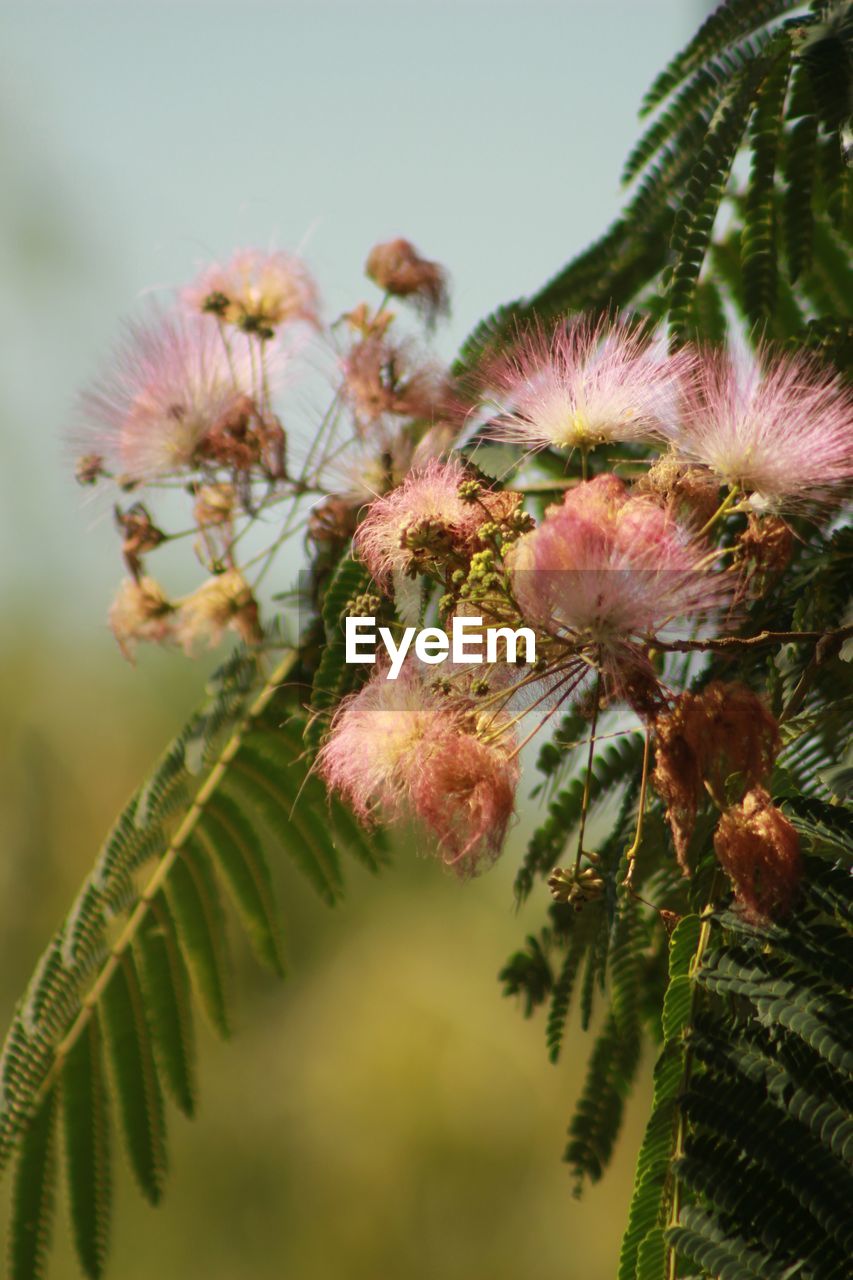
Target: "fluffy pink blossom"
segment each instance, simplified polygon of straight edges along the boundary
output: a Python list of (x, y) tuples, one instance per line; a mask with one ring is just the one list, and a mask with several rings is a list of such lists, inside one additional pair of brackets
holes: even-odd
[(387, 679), (382, 671), (339, 707), (318, 760), (319, 771), (331, 789), (338, 791), (365, 823), (380, 819), (389, 823), (414, 816), (438, 839), (442, 860), (461, 874), (471, 874), (500, 851), (513, 810), (519, 768), (513, 755), (514, 739), (495, 717), (489, 718), (488, 737), (478, 734), (470, 705), (427, 683), (416, 666), (406, 665), (395, 682)]
[(116, 355), (112, 372), (82, 398), (81, 408), (88, 425), (88, 433), (107, 460), (131, 480), (145, 481), (193, 467), (204, 438), (220, 423), (228, 420), (245, 399), (250, 383), (247, 364), (239, 360), (230, 368), (216, 325), (202, 317), (174, 318), (161, 317), (150, 325), (131, 326)]
[(522, 537), (508, 554), (513, 589), (524, 616), (554, 634), (580, 640), (612, 652), (634, 639), (652, 635), (680, 616), (700, 617), (722, 603), (729, 594), (722, 575), (700, 566), (705, 548), (695, 543), (670, 515), (651, 499), (630, 495), (623, 483), (613, 475), (602, 475), (567, 492), (562, 504), (549, 508), (539, 527)]
[(723, 481), (763, 500), (769, 507), (798, 509), (837, 502), (853, 481), (853, 394), (840, 378), (803, 355), (772, 358), (765, 348), (754, 359), (745, 354), (704, 352), (686, 402), (682, 421), (674, 436), (675, 446), (686, 459), (705, 464)]
[(675, 420), (678, 406), (680, 383), (692, 365), (693, 357), (687, 350), (668, 356), (660, 344), (651, 342), (621, 322), (595, 324), (582, 317), (549, 333), (538, 325), (522, 337), (510, 355), (496, 365), (490, 378), (501, 413), (489, 430), (493, 438), (535, 449), (550, 447), (587, 450), (605, 442), (660, 439)]
[(399, 486), (372, 503), (356, 534), (354, 546), (378, 583), (387, 585), (394, 571), (406, 571), (412, 562), (411, 537), (421, 532), (435, 540), (442, 539), (450, 545), (467, 543), (483, 523), (493, 517), (493, 508), (512, 496), (485, 491), (478, 500), (468, 501), (459, 496), (459, 486), (469, 477), (459, 460), (443, 462), (434, 459), (421, 468), (413, 469)]
[(255, 249), (237, 251), (225, 266), (216, 264), (205, 269), (196, 280), (182, 291), (182, 299), (191, 310), (218, 314), (226, 321), (249, 331), (262, 332), (292, 321), (318, 322), (318, 297), (315, 283), (303, 262), (295, 256), (282, 252), (265, 252)]

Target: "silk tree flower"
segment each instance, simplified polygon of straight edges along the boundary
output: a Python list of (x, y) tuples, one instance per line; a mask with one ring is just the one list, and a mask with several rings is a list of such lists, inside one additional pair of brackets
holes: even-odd
[(313, 325), (318, 325), (318, 298), (316, 286), (304, 263), (298, 257), (282, 252), (265, 252), (255, 249), (237, 251), (226, 265), (213, 265), (204, 270), (194, 282), (183, 290), (181, 296), (185, 304), (192, 311), (214, 314), (248, 332), (256, 332), (262, 337), (269, 337), (275, 329), (290, 322), (303, 321)]
[(248, 360), (228, 360), (215, 324), (201, 317), (176, 318), (161, 317), (151, 324), (132, 326), (117, 352), (112, 373), (82, 397), (81, 410), (100, 454), (129, 481), (143, 482), (195, 468), (204, 440), (232, 418), (246, 400), (250, 382)]
[(686, 349), (668, 356), (662, 346), (631, 330), (625, 322), (593, 322), (582, 317), (549, 333), (538, 325), (521, 337), (513, 352), (496, 364), (489, 376), (501, 413), (489, 427), (492, 438), (536, 450), (548, 447), (586, 451), (602, 443), (660, 440), (676, 420), (681, 381), (690, 371), (694, 358)]
[(318, 770), (331, 790), (339, 792), (363, 823), (396, 822), (413, 816), (437, 838), (442, 861), (462, 875), (472, 874), (499, 854), (511, 816), (519, 771), (513, 752), (516, 744), (504, 721), (490, 717), (487, 726), (478, 732), (470, 702), (443, 692), (437, 684), (428, 684), (415, 664), (406, 664), (395, 682), (386, 679), (383, 671), (339, 706), (318, 759)]
[(250, 587), (238, 569), (230, 569), (205, 581), (197, 590), (180, 602), (174, 628), (175, 637), (187, 653), (193, 653), (198, 646), (216, 647), (227, 630), (234, 631), (247, 645), (260, 639), (258, 608)]
[(803, 355), (774, 357), (763, 347), (754, 359), (742, 351), (732, 353), (704, 352), (686, 397), (681, 422), (672, 439), (683, 458), (705, 464), (723, 483), (737, 487), (771, 509), (800, 510), (839, 502), (853, 482), (853, 394), (839, 377)]
[(471, 479), (461, 462), (432, 460), (423, 467), (412, 470), (401, 485), (372, 502), (355, 536), (355, 548), (378, 584), (388, 586), (395, 571), (409, 573), (419, 562), (418, 547), (447, 550), (469, 548), (483, 524), (506, 516), (518, 505), (519, 497), (513, 493), (482, 490), (473, 498), (462, 497), (459, 488)]
[(150, 577), (126, 578), (120, 586), (109, 612), (109, 624), (123, 655), (133, 664), (137, 642), (143, 641), (162, 643), (171, 638), (173, 631), (175, 608), (168, 600), (159, 584)]
[(625, 656), (625, 646), (655, 634), (679, 617), (702, 618), (726, 600), (730, 592), (722, 576), (701, 566), (707, 549), (693, 540), (670, 514), (649, 498), (632, 495), (617, 477), (605, 473), (568, 491), (562, 504), (550, 507), (540, 525), (510, 548), (507, 558), (513, 590), (524, 617), (551, 634), (570, 641), (599, 648), (603, 657)]

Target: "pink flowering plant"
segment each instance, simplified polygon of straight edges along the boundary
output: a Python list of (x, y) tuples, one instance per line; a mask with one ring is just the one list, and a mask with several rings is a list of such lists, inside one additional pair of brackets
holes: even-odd
[[(306, 262), (283, 252), (242, 251), (177, 288), (171, 302), (134, 324), (80, 404), (78, 481), (113, 502), (125, 573), (108, 613), (120, 651), (132, 662), (141, 644), (194, 654), (232, 640), (236, 648), (213, 679), (208, 699), (121, 816), (25, 996), (8, 1036), (0, 1079), (0, 1159), (17, 1158), (10, 1276), (23, 1280), (43, 1274), (49, 1233), (55, 1129), (64, 1115), (72, 1222), (83, 1272), (97, 1278), (106, 1270), (107, 1058), (130, 1160), (144, 1194), (158, 1201), (166, 1173), (162, 1090), (189, 1113), (195, 1089), (187, 1054), (191, 986), (215, 1028), (226, 1029), (213, 902), (230, 895), (261, 961), (281, 969), (274, 863), (290, 856), (328, 902), (343, 892), (342, 854), (376, 869), (416, 847), (464, 880), (484, 873), (506, 850), (519, 802), (531, 795), (543, 813), (516, 870), (516, 902), (540, 918), (500, 975), (527, 1015), (545, 1005), (548, 1052), (556, 1062), (574, 994), (594, 1047), (565, 1150), (577, 1192), (604, 1173), (642, 1052), (658, 1054), (653, 1105), (621, 1252), (619, 1277), (842, 1277), (851, 1255), (849, 1133), (851, 844), (849, 514), (853, 485), (849, 148), (827, 66), (850, 88), (851, 5), (726, 2), (654, 87), (647, 107), (666, 101), (627, 165), (641, 183), (618, 223), (543, 289), (485, 320), (448, 369), (430, 354), (430, 336), (450, 306), (448, 274), (403, 238), (376, 245), (366, 259), (371, 293), (329, 317)], [(176, 593), (163, 549), (178, 542), (197, 580)], [(312, 415), (296, 394), (320, 369), (327, 405)], [(742, 145), (752, 156), (747, 178), (732, 163)]]

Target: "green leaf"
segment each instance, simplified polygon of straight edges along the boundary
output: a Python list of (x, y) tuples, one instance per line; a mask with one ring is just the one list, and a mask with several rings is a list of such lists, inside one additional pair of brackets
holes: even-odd
[(689, 318), (696, 288), (735, 155), (741, 142), (757, 89), (768, 70), (768, 59), (760, 58), (748, 64), (738, 77), (718, 109), (694, 166), (673, 228), (672, 247), (676, 255), (669, 292), (670, 324), (674, 342), (684, 341), (689, 329)]
[(790, 45), (785, 43), (761, 86), (751, 124), (752, 167), (743, 212), (743, 227), (741, 236), (744, 294), (748, 314), (753, 323), (763, 322), (772, 312), (776, 301), (777, 269), (775, 175), (791, 61)]
[(208, 1017), (220, 1035), (227, 1038), (230, 1033), (227, 1009), (227, 990), (229, 963), (225, 918), (214, 875), (205, 850), (191, 840), (184, 848), (171, 873), (166, 896), (173, 915), (178, 925), (181, 945)]
[(99, 1280), (104, 1271), (111, 1202), (109, 1119), (101, 1034), (98, 1013), (94, 1013), (68, 1053), (61, 1085), (69, 1198), (75, 1246), (83, 1273), (92, 1280)]
[(198, 836), (229, 887), (240, 912), (258, 959), (281, 977), (284, 973), (281, 920), (270, 873), (260, 839), (244, 813), (231, 797), (221, 792), (208, 805), (197, 830)]
[(636, 1276), (638, 1280), (665, 1280), (666, 1273), (667, 1251), (663, 1228), (655, 1227), (644, 1238), (638, 1251)]
[(625, 1100), (633, 1082), (639, 1062), (641, 1042), (639, 1032), (623, 1036), (610, 1014), (597, 1040), (589, 1061), (585, 1084), (569, 1129), (569, 1139), (564, 1158), (574, 1171), (577, 1193), (586, 1177), (594, 1183), (600, 1179), (610, 1159), (622, 1121)]
[(139, 933), (136, 944), (140, 962), (147, 1007), (159, 1063), (165, 1083), (181, 1111), (188, 1116), (194, 1115), (196, 1095), (195, 1070), (195, 1046), (189, 978), (176, 934), (175, 923), (162, 890), (153, 900), (149, 918)]
[(242, 808), (257, 813), (273, 840), (288, 853), (319, 894), (331, 905), (340, 897), (342, 886), (340, 866), (329, 825), (315, 808), (308, 805), (299, 793), (300, 777), (284, 766), (274, 771), (270, 767), (269, 751), (278, 749), (274, 736), (256, 734), (247, 739), (232, 765), (224, 790)]
[(45, 1275), (46, 1253), (49, 1245), (54, 1205), (56, 1164), (54, 1136), (55, 1132), (56, 1094), (51, 1089), (32, 1118), (21, 1143), (15, 1175), (9, 1248), (9, 1280), (38, 1280)]
[(126, 951), (120, 958), (103, 994), (102, 1005), (106, 1041), (109, 1046), (113, 1077), (128, 1157), (141, 1190), (153, 1205), (159, 1202), (166, 1170), (166, 1156), (163, 1105), (143, 997), (132, 955)]

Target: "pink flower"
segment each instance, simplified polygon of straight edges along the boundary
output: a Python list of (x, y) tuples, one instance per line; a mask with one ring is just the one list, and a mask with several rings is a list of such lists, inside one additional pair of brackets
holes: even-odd
[(459, 492), (460, 485), (470, 478), (461, 462), (454, 460), (447, 462), (432, 460), (423, 467), (412, 470), (401, 485), (372, 503), (355, 536), (355, 548), (378, 583), (387, 586), (394, 571), (406, 572), (415, 562), (416, 543), (420, 540), (426, 546), (451, 548), (468, 544), (483, 523), (493, 518), (500, 508), (516, 503), (514, 495), (484, 491), (474, 500), (463, 499)]
[(633, 638), (649, 637), (677, 617), (699, 617), (721, 604), (730, 594), (722, 576), (700, 566), (703, 551), (665, 510), (649, 499), (630, 495), (621, 480), (606, 473), (567, 492), (563, 504), (549, 508), (539, 527), (522, 537), (507, 555), (514, 593), (524, 616), (551, 633), (614, 652)]
[(683, 419), (673, 439), (683, 457), (705, 464), (724, 482), (763, 499), (770, 507), (796, 509), (839, 501), (841, 491), (853, 484), (853, 395), (840, 378), (803, 355), (772, 358), (765, 347), (753, 361), (748, 355), (705, 352), (687, 397)]
[(464, 875), (475, 872), (484, 860), (492, 860), (500, 851), (513, 810), (519, 769), (512, 752), (515, 744), (504, 723), (488, 716), (488, 726), (478, 735), (471, 704), (426, 683), (418, 668), (409, 664), (393, 682), (381, 670), (367, 685), (342, 703), (333, 720), (330, 733), (318, 757), (318, 769), (330, 788), (339, 792), (362, 821), (396, 822), (413, 815), (438, 838), (442, 860)]
[(249, 332), (258, 332), (262, 337), (271, 336), (268, 332), (285, 323), (303, 321), (316, 325), (318, 321), (318, 298), (315, 282), (300, 258), (281, 252), (265, 252), (255, 249), (237, 251), (227, 265), (211, 265), (189, 286), (182, 291), (183, 302), (193, 311), (215, 314)]
[(491, 378), (502, 413), (491, 427), (492, 438), (536, 449), (550, 447), (587, 450), (605, 442), (659, 439), (676, 418), (680, 382), (694, 362), (687, 350), (672, 356), (622, 323), (593, 322), (581, 317), (548, 333), (538, 325), (522, 338), (513, 352), (493, 369)]
[(229, 419), (244, 400), (249, 382), (246, 362), (237, 362), (233, 373), (215, 325), (202, 317), (179, 319), (161, 317), (151, 325), (130, 327), (125, 341), (119, 349), (112, 374), (82, 397), (82, 410), (91, 424), (98, 450), (130, 480), (144, 481), (192, 468), (206, 436), (220, 423)]

